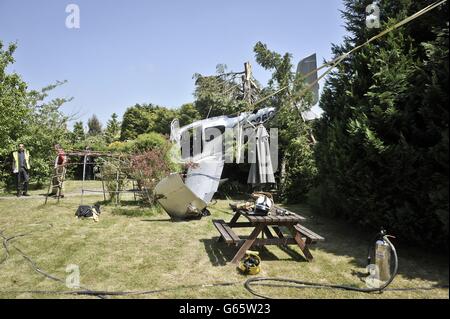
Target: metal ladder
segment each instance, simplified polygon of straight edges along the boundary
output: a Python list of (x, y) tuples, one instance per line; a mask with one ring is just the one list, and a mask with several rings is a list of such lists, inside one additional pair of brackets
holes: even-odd
[[(66, 173), (66, 169), (67, 168), (64, 167), (60, 168), (55, 168), (54, 170), (54, 174), (55, 175), (51, 176), (44, 204), (47, 204), (48, 199), (50, 194), (53, 194), (54, 189), (56, 188), (56, 198), (58, 203), (59, 203), (61, 196), (63, 185), (65, 178)], [(55, 178), (59, 181), (55, 184), (53, 182)], [(61, 173), (58, 172), (58, 169), (62, 169)]]

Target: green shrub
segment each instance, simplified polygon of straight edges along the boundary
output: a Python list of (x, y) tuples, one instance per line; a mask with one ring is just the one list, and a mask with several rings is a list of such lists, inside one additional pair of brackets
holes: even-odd
[(281, 186), (282, 198), (289, 203), (296, 203), (304, 201), (309, 190), (315, 186), (317, 182), (317, 170), (312, 147), (309, 145), (308, 136), (302, 135), (290, 141), (287, 148), (286, 155), (286, 175), (284, 181)]
[(168, 143), (168, 141), (163, 135), (153, 132), (149, 133), (147, 133), (139, 135), (134, 141), (133, 150), (136, 152), (143, 152), (154, 149), (161, 149), (167, 147)]
[(118, 153), (132, 153), (135, 147), (134, 142), (135, 141), (131, 141), (123, 142), (117, 141), (108, 145), (108, 151)]
[(107, 145), (105, 139), (102, 135), (91, 135), (93, 136), (89, 136), (83, 141), (84, 149), (87, 147), (91, 150), (96, 151), (107, 151)]
[(122, 142), (118, 141), (111, 143), (107, 148), (109, 151), (114, 152), (131, 154), (144, 152), (149, 150), (158, 149), (168, 148), (170, 143), (164, 136), (158, 133), (152, 132), (139, 135), (136, 139)]
[[(120, 193), (116, 193), (116, 191), (123, 191), (129, 180), (129, 175), (127, 171), (129, 167), (126, 162), (122, 162), (115, 158), (107, 158), (101, 167), (102, 177), (105, 184), (105, 187), (108, 192), (111, 201), (115, 201), (116, 199), (120, 200)], [(119, 178), (117, 180), (117, 174)]]

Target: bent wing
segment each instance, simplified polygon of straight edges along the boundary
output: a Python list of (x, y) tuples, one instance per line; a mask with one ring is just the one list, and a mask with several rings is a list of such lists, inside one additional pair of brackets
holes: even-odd
[(197, 196), (205, 202), (209, 203), (217, 190), (220, 182), (223, 169), (224, 165), (224, 159), (214, 156), (210, 156), (199, 160), (195, 166), (190, 168), (188, 171), (185, 181), (186, 186)]
[(181, 219), (197, 214), (203, 210), (207, 205), (204, 201), (194, 194), (183, 182), (179, 174), (174, 173), (170, 175), (159, 182), (155, 188), (155, 194), (159, 203), (172, 218)]

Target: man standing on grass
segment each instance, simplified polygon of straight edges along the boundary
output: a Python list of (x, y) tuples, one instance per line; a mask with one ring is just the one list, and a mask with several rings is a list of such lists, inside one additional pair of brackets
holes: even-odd
[(30, 156), (28, 150), (26, 150), (24, 144), (19, 144), (18, 150), (13, 152), (13, 161), (12, 165), (13, 173), (17, 175), (17, 197), (19, 197), (23, 194), (25, 196), (29, 196), (28, 191), (29, 176), (30, 164)]

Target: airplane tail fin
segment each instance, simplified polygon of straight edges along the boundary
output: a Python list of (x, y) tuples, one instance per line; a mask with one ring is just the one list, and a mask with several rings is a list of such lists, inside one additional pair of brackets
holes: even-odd
[(178, 119), (174, 119), (171, 123), (171, 130), (170, 139), (172, 142), (176, 142), (178, 144), (180, 143), (180, 139), (181, 137), (179, 135), (180, 126), (179, 121)]
[(312, 85), (311, 90), (313, 94), (313, 100), (311, 105), (317, 104), (319, 99), (319, 83), (312, 84), (318, 79), (317, 68), (317, 58), (315, 53), (305, 58), (300, 61), (297, 68), (297, 72), (305, 76), (305, 85)]

